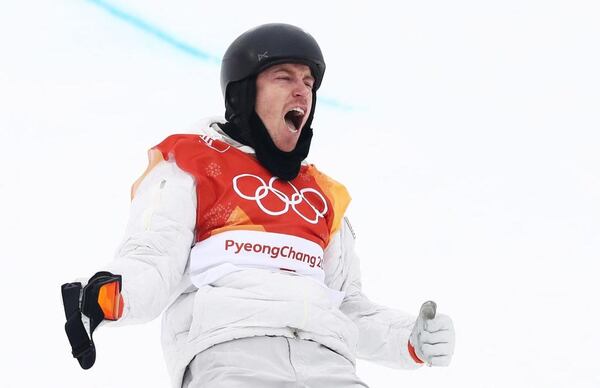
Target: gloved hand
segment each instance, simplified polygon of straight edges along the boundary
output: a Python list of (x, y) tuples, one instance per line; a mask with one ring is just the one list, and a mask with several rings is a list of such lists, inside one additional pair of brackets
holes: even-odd
[(448, 366), (452, 358), (455, 345), (455, 333), (452, 320), (448, 316), (441, 314), (436, 314), (436, 306), (435, 302), (429, 301), (423, 304), (416, 322), (411, 333), (408, 346), (412, 358), (418, 363), (426, 363), (430, 366)]
[(92, 367), (95, 361), (95, 348), (92, 336), (93, 332), (104, 319), (111, 320), (117, 320), (121, 317), (123, 310), (123, 299), (121, 295), (121, 276), (106, 271), (95, 273), (83, 287), (82, 282), (66, 283), (61, 286), (62, 296), (66, 319), (65, 330), (72, 348), (72, 353), (84, 370)]

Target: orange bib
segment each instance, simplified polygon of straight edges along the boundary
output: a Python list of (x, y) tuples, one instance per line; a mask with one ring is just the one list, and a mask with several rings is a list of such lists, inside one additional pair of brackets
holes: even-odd
[(222, 141), (203, 135), (172, 135), (150, 151), (150, 168), (161, 160), (174, 161), (181, 169), (194, 177), (197, 194), (197, 208), (195, 232), (195, 243), (190, 254), (190, 275), (193, 283), (198, 287), (213, 283), (227, 274), (247, 268), (257, 268), (275, 271), (283, 270), (310, 277), (324, 284), (323, 254), (333, 234), (339, 229), (344, 212), (349, 203), (350, 198), (345, 187), (320, 172), (312, 165), (303, 165), (298, 176), (291, 181), (285, 181), (272, 176), (257, 160), (254, 155), (246, 153)]
[(232, 230), (244, 230), (263, 231), (291, 235), (312, 241), (325, 249), (332, 234), (339, 229), (343, 214), (349, 203), (350, 198), (345, 187), (319, 171), (312, 165), (303, 165), (298, 176), (291, 181), (284, 181), (272, 176), (256, 159), (253, 154), (248, 154), (219, 140), (199, 135), (172, 135), (156, 146), (165, 160), (173, 159), (181, 169), (189, 173), (195, 178), (198, 201), (196, 227), (196, 242), (202, 241), (221, 232)]

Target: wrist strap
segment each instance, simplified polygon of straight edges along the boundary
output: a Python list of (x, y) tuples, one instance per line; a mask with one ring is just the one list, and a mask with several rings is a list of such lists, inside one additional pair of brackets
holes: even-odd
[(66, 319), (65, 327), (65, 331), (72, 349), (72, 356), (77, 359), (80, 365), (84, 369), (88, 369), (92, 367), (95, 361), (96, 356), (95, 347), (93, 341), (88, 335), (81, 318), (80, 302), (80, 297), (82, 290), (82, 286), (80, 282), (68, 283), (62, 285), (61, 289)]
[(410, 341), (408, 343), (408, 350), (411, 357), (415, 362), (419, 364), (423, 364), (424, 363), (417, 355), (414, 347)]

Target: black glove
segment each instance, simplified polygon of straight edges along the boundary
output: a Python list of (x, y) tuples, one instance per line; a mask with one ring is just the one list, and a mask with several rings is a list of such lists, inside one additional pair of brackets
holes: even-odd
[(65, 330), (72, 348), (72, 353), (83, 369), (88, 369), (93, 366), (96, 356), (92, 335), (97, 326), (105, 319), (110, 320), (117, 320), (121, 317), (123, 308), (123, 300), (121, 294), (121, 275), (114, 275), (109, 272), (102, 271), (97, 273), (89, 279), (88, 283), (83, 288), (81, 282), (66, 283), (61, 286), (62, 296), (66, 319)]

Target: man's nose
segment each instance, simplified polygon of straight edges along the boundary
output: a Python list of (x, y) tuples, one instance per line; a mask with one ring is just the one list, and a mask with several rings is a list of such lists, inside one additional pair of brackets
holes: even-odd
[(310, 93), (310, 88), (306, 85), (302, 79), (297, 79), (294, 84), (294, 87), (293, 92), (294, 96), (306, 96)]

